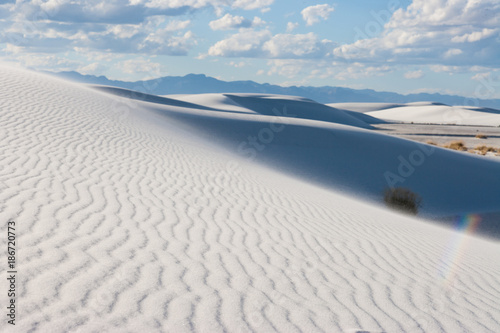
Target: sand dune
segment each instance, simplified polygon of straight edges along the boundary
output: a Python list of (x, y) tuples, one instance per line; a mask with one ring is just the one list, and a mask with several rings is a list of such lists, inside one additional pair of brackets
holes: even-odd
[(386, 120), (406, 122), (442, 124), (465, 125), (495, 126), (496, 127), (500, 126), (500, 110), (496, 110), (488, 108), (472, 107), (450, 106), (437, 103), (432, 104), (426, 103), (410, 103), (402, 106), (367, 112), (365, 114), (378, 118)]
[[(339, 109), (330, 108), (310, 101), (292, 97), (246, 94), (235, 95), (226, 94), (218, 99), (229, 97), (232, 102), (222, 110), (213, 110), (175, 107), (171, 104), (143, 103), (142, 105), (161, 116), (177, 120), (179, 128), (191, 133), (196, 133), (206, 140), (223, 145), (230, 152), (247, 161), (256, 161), (329, 188), (340, 189), (377, 202), (381, 202), (384, 190), (391, 186), (407, 186), (422, 196), (424, 200), (421, 212), (423, 216), (438, 218), (460, 215), (490, 213), (500, 211), (498, 200), (500, 193), (499, 162), (398, 138), (358, 127), (371, 127), (368, 123), (350, 116)], [(488, 230), (497, 229), (500, 236), (500, 225), (487, 225)], [(230, 112), (234, 101), (238, 104), (239, 111)], [(215, 94), (209, 94), (206, 99), (213, 100)], [(183, 103), (194, 99), (182, 97)], [(202, 95), (195, 97), (199, 102), (203, 99)], [(247, 108), (250, 112), (242, 112), (241, 107)]]
[[(469, 236), (420, 220), (400, 216), (277, 170), (252, 163), (248, 158), (228, 152), (232, 134), (269, 126), (269, 116), (186, 107), (127, 99), (42, 75), (0, 66), (0, 150), (0, 212), (4, 236), (8, 220), (16, 221), (17, 230), (18, 309), (15, 329), (2, 319), (1, 332), (380, 332), (494, 332), (500, 330), (500, 261), (491, 259), (500, 251), (500, 244)], [(276, 126), (283, 124), (296, 135), (318, 129), (321, 137), (356, 138), (394, 141), (358, 128), (318, 120), (277, 117)], [(276, 147), (289, 145), (290, 149), (311, 149), (305, 135), (286, 142), (276, 136)], [(480, 160), (461, 160), (440, 150), (435, 155), (488, 169)], [(216, 138), (216, 121), (231, 133), (224, 138)], [(1, 292), (0, 304), (7, 304), (6, 293)], [(463, 223), (473, 227), (475, 217)], [(196, 134), (206, 125), (206, 134)], [(4, 277), (7, 265), (0, 265)], [(329, 150), (335, 143), (324, 143)]]

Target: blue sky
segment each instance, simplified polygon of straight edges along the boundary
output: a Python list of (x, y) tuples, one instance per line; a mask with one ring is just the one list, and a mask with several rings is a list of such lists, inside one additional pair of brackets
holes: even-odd
[(0, 60), (35, 69), (52, 71), (75, 70), (85, 74), (104, 75), (110, 78), (130, 81), (169, 75), (200, 73), (226, 80), (251, 80), (283, 85), (339, 86), (405, 93), (432, 92), (458, 94), (474, 98), (500, 98), (500, 2), (496, 0), (372, 0), (329, 1), (243, 0), (111, 0), (106, 1), (84, 0), (9, 0), (0, 2)]

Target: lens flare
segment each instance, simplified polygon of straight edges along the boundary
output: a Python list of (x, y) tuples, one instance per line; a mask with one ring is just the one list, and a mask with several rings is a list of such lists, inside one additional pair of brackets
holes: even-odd
[(472, 214), (459, 219), (456, 224), (456, 228), (459, 232), (452, 238), (445, 251), (439, 265), (439, 275), (446, 282), (450, 282), (455, 275), (460, 262), (466, 250), (468, 241), (468, 235), (475, 232), (481, 220), (480, 216)]

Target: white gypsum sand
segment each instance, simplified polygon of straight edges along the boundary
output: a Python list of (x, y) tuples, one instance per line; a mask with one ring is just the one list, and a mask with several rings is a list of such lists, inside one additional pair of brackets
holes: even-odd
[(366, 115), (385, 120), (403, 122), (461, 125), (484, 126), (489, 126), (500, 127), (500, 110), (479, 107), (467, 106), (450, 106), (438, 103), (420, 102), (415, 103), (399, 104), (363, 103), (354, 103), (330, 104), (331, 106), (354, 111), (362, 112)]
[[(499, 161), (494, 161), (475, 156), (389, 136), (380, 131), (366, 130), (373, 127), (369, 124), (370, 120), (356, 117), (356, 112), (350, 113), (298, 97), (255, 94), (223, 94), (219, 99), (230, 98), (231, 102), (221, 109), (207, 107), (208, 103), (198, 104), (184, 97), (180, 100), (146, 95), (122, 89), (111, 88), (106, 90), (134, 100), (139, 105), (150, 110), (163, 117), (177, 120), (177, 127), (182, 128), (193, 135), (199, 135), (207, 141), (219, 143), (232, 153), (248, 161), (255, 161), (273, 166), (281, 171), (324, 186), (353, 193), (380, 203), (385, 191), (389, 186), (410, 188), (424, 198), (421, 216), (441, 219), (456, 215), (500, 213), (499, 201), (500, 193)], [(498, 224), (494, 221), (488, 221), (486, 226), (500, 233)], [(195, 96), (199, 99), (214, 100), (214, 94)], [(230, 110), (233, 104), (237, 103), (237, 110)]]
[[(304, 332), (423, 332), (446, 331), (492, 332), (500, 330), (500, 263), (496, 258), (500, 250), (500, 244), (458, 233), (431, 223), (394, 214), (345, 195), (249, 162), (247, 158), (228, 153), (195, 134), (199, 126), (185, 127), (188, 122), (211, 124), (197, 111), (119, 98), (78, 85), (30, 72), (0, 67), (0, 133), (2, 158), (0, 162), (0, 210), (2, 234), (6, 235), (7, 220), (16, 221), (18, 287), (16, 328), (0, 320), (1, 332)], [(326, 131), (335, 130), (374, 139), (363, 130), (325, 124)], [(240, 132), (256, 122), (234, 117), (229, 125), (241, 124)], [(1, 292), (0, 304), (7, 305), (7, 293)], [(309, 120), (295, 126), (321, 126)], [(299, 137), (290, 146), (300, 149)], [(6, 264), (0, 266), (5, 277)]]

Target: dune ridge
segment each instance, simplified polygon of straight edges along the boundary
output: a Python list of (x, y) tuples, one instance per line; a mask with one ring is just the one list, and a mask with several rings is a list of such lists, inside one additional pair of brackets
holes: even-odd
[[(398, 215), (240, 158), (195, 135), (180, 122), (198, 117), (199, 109), (184, 117), (167, 115), (140, 102), (133, 102), (79, 85), (26, 71), (0, 67), (0, 130), (2, 158), (0, 162), (0, 213), (4, 235), (8, 219), (16, 221), (19, 245), (18, 315), (15, 330), (2, 319), (1, 332), (303, 332), (394, 332), (464, 331), (483, 332), (500, 331), (500, 263), (490, 258), (500, 250), (500, 244), (460, 233), (422, 221)], [(228, 170), (228, 161), (238, 162), (237, 171)], [(6, 295), (2, 293), (0, 304), (6, 304)], [(1, 274), (5, 277), (5, 265), (0, 265)]]

